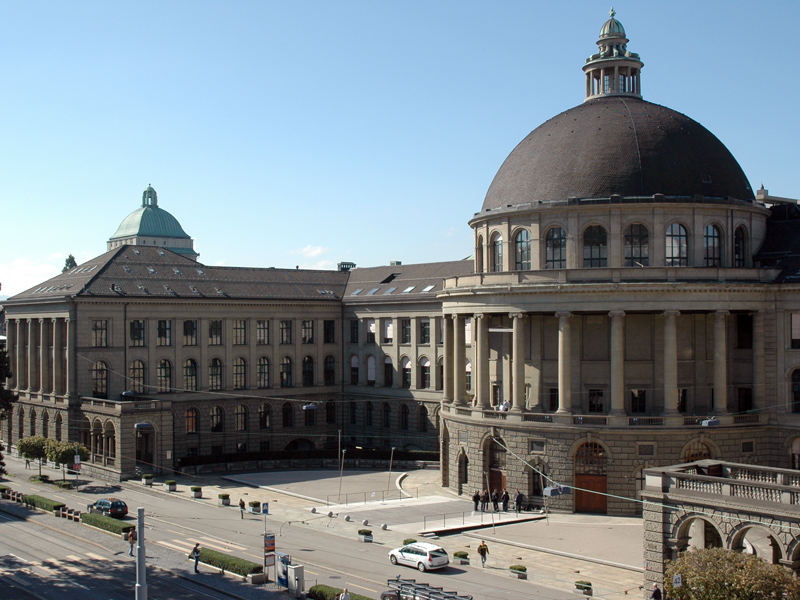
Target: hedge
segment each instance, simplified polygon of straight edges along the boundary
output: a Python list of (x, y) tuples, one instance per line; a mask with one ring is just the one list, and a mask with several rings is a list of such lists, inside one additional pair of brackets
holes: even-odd
[(368, 529), (359, 529), (358, 531), (358, 535), (367, 536), (371, 536), (372, 534), (372, 530)]
[(202, 487), (200, 486), (191, 486), (190, 488), (191, 492), (202, 492)]
[(453, 553), (453, 557), (455, 558), (462, 559), (468, 559), (468, 553), (465, 551), (457, 551)]
[(81, 513), (80, 518), (82, 523), (96, 527), (110, 532), (116, 534), (122, 534), (134, 528), (134, 525), (117, 519), (96, 513)]
[[(343, 591), (342, 588), (338, 588), (320, 584), (311, 587), (307, 593), (307, 597), (313, 600), (336, 600), (336, 597)], [(349, 592), (351, 600), (373, 600), (372, 598), (365, 596)]]
[(510, 565), (509, 568), (511, 571), (526, 572), (527, 572), (527, 567), (523, 565)]
[(149, 480), (154, 478), (153, 474), (143, 474), (142, 477), (143, 480)]
[(412, 538), (407, 538), (403, 540), (403, 545), (407, 545), (409, 544), (416, 543), (417, 541), (416, 539)]
[(177, 481), (175, 480), (167, 480), (163, 483), (168, 486), (173, 485), (177, 485)]
[(23, 503), (27, 506), (32, 506), (46, 511), (53, 512), (57, 509), (64, 508), (66, 505), (62, 502), (36, 495), (23, 495)]
[(74, 487), (72, 481), (61, 480), (53, 482), (53, 484), (57, 487), (63, 489), (71, 489)]
[(248, 502), (248, 506), (252, 508), (259, 507), (260, 507), (261, 504), (260, 501), (254, 500)]
[(42, 475), (33, 475), (29, 477), (29, 481), (35, 483), (51, 483), (49, 479), (49, 475), (44, 474)]
[(218, 496), (219, 499), (229, 499), (229, 497), (230, 497), (228, 493), (219, 493)]
[[(222, 569), (222, 570), (244, 576), (251, 574), (257, 574), (263, 572), (263, 566), (260, 564), (201, 547), (199, 561), (205, 564)], [(188, 556), (189, 560), (194, 560), (193, 551)]]

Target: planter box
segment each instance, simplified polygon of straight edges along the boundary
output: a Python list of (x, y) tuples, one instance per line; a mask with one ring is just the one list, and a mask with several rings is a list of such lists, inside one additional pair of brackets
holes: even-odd
[(518, 579), (527, 579), (527, 572), (514, 570), (509, 570), (509, 574), (514, 577)]
[(592, 596), (593, 594), (593, 589), (590, 587), (585, 587), (581, 586), (583, 587), (577, 587), (573, 591), (574, 593), (579, 594), (586, 596)]
[(261, 513), (261, 509), (260, 506), (249, 506), (248, 508), (248, 512), (252, 513), (259, 514)]
[(466, 565), (466, 566), (470, 565), (470, 559), (468, 558), (458, 558), (454, 560), (460, 561), (459, 562), (459, 564), (462, 565)]
[(177, 484), (168, 484), (166, 487), (169, 492), (173, 492), (177, 490)]
[(268, 582), (267, 573), (260, 573), (258, 574), (250, 574), (246, 576), (246, 579), (249, 584), (262, 584)]
[(152, 486), (153, 479), (151, 478), (146, 478), (148, 479), (143, 478), (142, 481), (143, 484), (148, 486)]
[(231, 502), (230, 498), (218, 498), (218, 501), (219, 505), (225, 506), (229, 506)]
[(369, 543), (373, 542), (373, 536), (369, 535), (370, 536), (359, 536), (362, 542)]
[(192, 498), (202, 498), (202, 491), (193, 491), (191, 492), (190, 493)]

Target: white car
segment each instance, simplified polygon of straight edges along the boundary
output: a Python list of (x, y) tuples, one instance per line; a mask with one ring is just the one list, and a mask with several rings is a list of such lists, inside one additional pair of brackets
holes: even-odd
[(446, 551), (441, 547), (434, 544), (422, 542), (415, 542), (390, 551), (389, 556), (390, 561), (393, 565), (400, 564), (415, 567), (422, 572), (432, 569), (442, 568), (449, 564), (449, 558)]

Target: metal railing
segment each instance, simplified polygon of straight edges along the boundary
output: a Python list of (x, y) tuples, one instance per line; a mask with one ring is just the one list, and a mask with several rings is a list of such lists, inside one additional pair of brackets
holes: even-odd
[[(342, 504), (346, 505), (355, 504), (366, 504), (370, 502), (385, 502), (391, 500), (399, 500), (410, 497), (404, 494), (398, 489), (388, 490), (339, 494), (330, 494), (326, 495), (326, 507), (335, 504)], [(415, 487), (417, 499), (419, 496), (418, 488)]]
[(511, 510), (507, 512), (481, 511), (467, 511), (450, 513), (432, 514), (423, 516), (423, 529), (427, 529), (437, 526), (441, 523), (441, 527), (454, 527), (458, 525), (500, 524), (505, 516), (506, 521), (510, 520), (518, 519), (521, 513)]

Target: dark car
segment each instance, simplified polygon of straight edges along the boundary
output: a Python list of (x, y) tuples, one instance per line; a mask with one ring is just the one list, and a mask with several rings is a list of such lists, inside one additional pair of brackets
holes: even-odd
[(118, 518), (126, 516), (128, 512), (127, 504), (121, 500), (113, 498), (100, 499), (94, 503), (87, 506), (87, 511), (93, 513), (98, 513), (107, 516)]

